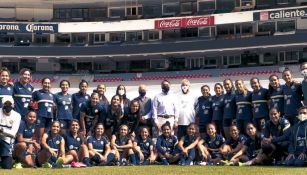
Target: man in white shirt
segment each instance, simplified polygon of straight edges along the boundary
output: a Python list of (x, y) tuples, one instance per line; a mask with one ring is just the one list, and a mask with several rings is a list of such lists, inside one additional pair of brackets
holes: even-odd
[(11, 169), (13, 165), (12, 160), (12, 150), (15, 139), (16, 134), (19, 128), (21, 118), (20, 114), (16, 112), (13, 110), (14, 106), (14, 101), (12, 97), (8, 96), (2, 98), (2, 102), (3, 106), (0, 110), (0, 158), (1, 156), (0, 166), (4, 169)]
[(153, 104), (153, 112), (152, 119), (153, 117), (155, 127), (159, 129), (161, 132), (161, 126), (167, 121), (169, 121), (172, 127), (172, 129), (176, 129), (178, 125), (178, 111), (176, 101), (177, 101), (176, 96), (169, 92), (170, 90), (170, 82), (167, 80), (163, 80), (161, 84), (162, 92), (154, 97)]
[(181, 93), (179, 94), (178, 95), (177, 101), (179, 102), (178, 107), (179, 111), (178, 126), (178, 130), (177, 135), (179, 139), (183, 136), (186, 135), (187, 126), (191, 123), (194, 123), (195, 121), (195, 105), (197, 98), (192, 95), (189, 90), (190, 86), (190, 83), (188, 79), (183, 79), (181, 82)]

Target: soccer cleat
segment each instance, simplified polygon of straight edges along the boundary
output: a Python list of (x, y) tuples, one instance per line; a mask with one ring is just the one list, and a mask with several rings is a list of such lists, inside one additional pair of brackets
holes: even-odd
[(23, 168), (21, 163), (15, 163), (14, 166), (14, 168), (18, 169), (22, 169)]
[(52, 165), (50, 163), (46, 162), (47, 163), (42, 164), (42, 168), (52, 168)]
[(59, 157), (56, 161), (56, 168), (62, 168), (64, 163), (64, 159), (61, 157)]
[(227, 160), (222, 160), (220, 161), (221, 165), (228, 166), (232, 165), (230, 164), (232, 163)]
[(203, 161), (199, 163), (199, 165), (204, 166), (208, 165), (207, 164), (207, 162)]

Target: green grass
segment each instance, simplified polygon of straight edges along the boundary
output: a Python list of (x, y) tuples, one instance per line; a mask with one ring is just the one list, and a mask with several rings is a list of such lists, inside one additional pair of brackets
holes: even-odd
[(275, 174), (282, 175), (307, 175), (307, 167), (301, 168), (277, 167), (261, 167), (257, 166), (249, 167), (240, 167), (206, 166), (144, 166), (127, 166), (125, 167), (97, 167), (87, 168), (53, 169), (45, 169), (41, 168), (35, 169), (22, 169), (4, 170), (0, 170), (0, 175), (104, 175), (102, 174), (111, 175), (146, 175), (152, 175), (156, 174), (163, 175), (184, 175), (182, 174), (194, 175), (198, 174), (205, 175), (215, 174), (228, 175), (233, 175), (231, 174), (240, 175), (254, 175), (258, 174), (265, 175)]

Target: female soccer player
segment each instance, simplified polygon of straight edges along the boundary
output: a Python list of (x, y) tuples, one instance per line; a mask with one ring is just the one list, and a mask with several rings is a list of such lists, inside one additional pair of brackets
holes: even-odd
[(223, 124), (224, 134), (227, 140), (228, 139), (230, 138), (230, 127), (233, 123), (234, 120), (236, 116), (236, 109), (235, 92), (235, 88), (231, 79), (226, 79), (223, 81), (223, 85), (226, 92), (224, 95), (224, 102), (223, 107), (224, 105), (223, 112)]
[(65, 160), (67, 164), (71, 163), (72, 167), (78, 167), (91, 166), (89, 156), (89, 152), (84, 140), (83, 136), (79, 133), (80, 126), (78, 121), (74, 118), (70, 123), (69, 131), (64, 135), (65, 145), (65, 149), (66, 153)]
[(221, 134), (222, 133), (223, 125), (223, 108), (224, 102), (224, 90), (222, 84), (218, 83), (217, 82), (214, 86), (215, 95), (212, 98), (212, 112), (213, 110), (212, 119), (212, 123), (214, 123), (216, 127), (217, 133), (217, 134)]
[(181, 154), (180, 158), (179, 165), (193, 165), (193, 162), (196, 156), (196, 151), (197, 145), (200, 139), (198, 132), (198, 128), (195, 123), (192, 123), (188, 125), (186, 133), (187, 133), (186, 135), (182, 137), (178, 143), (178, 147), (180, 151), (181, 149)]
[(105, 114), (106, 113), (104, 108), (99, 104), (99, 94), (94, 92), (95, 93), (92, 93), (89, 101), (85, 102), (81, 105), (80, 112), (80, 122), (82, 133), (85, 136), (89, 136), (93, 133), (95, 125), (98, 123), (99, 119), (100, 118), (104, 118)]
[(45, 168), (49, 168), (56, 167), (61, 168), (64, 163), (65, 165), (65, 142), (63, 138), (60, 134), (60, 123), (59, 121), (55, 121), (51, 123), (51, 128), (49, 132), (43, 134), (41, 141), (42, 151), (39, 152), (38, 157), (38, 164)]
[(156, 156), (154, 152), (154, 147), (152, 139), (149, 136), (149, 129), (146, 127), (141, 127), (140, 130), (140, 135), (136, 137), (135, 141), (134, 142), (134, 148), (133, 146), (134, 151), (136, 154), (136, 164), (139, 165), (147, 165), (152, 164), (155, 162)]
[(298, 122), (297, 118), (296, 117), (298, 114), (298, 110), (302, 105), (301, 100), (302, 102), (303, 98), (302, 88), (301, 84), (294, 81), (292, 73), (289, 69), (285, 69), (282, 74), (283, 79), (286, 83), (283, 86), (282, 91), (283, 89), (284, 99), (284, 117), (289, 121), (292, 126)]
[(105, 95), (106, 89), (106, 85), (104, 84), (101, 84), (97, 85), (97, 86), (96, 90), (99, 95), (99, 103), (103, 105), (109, 105), (109, 101)]
[(99, 122), (104, 123), (105, 131), (106, 134), (109, 139), (111, 138), (112, 134), (118, 131), (118, 125), (119, 125), (117, 121), (122, 118), (123, 118), (124, 114), (122, 109), (121, 106), (120, 98), (118, 95), (114, 95), (111, 100), (111, 103), (108, 107), (107, 105), (106, 113), (105, 117), (100, 119)]
[(97, 123), (95, 127), (95, 131), (93, 135), (89, 136), (87, 140), (88, 150), (89, 148), (89, 154), (91, 161), (93, 165), (106, 165), (110, 164), (113, 160), (115, 156), (114, 152), (116, 151), (112, 150), (109, 142), (104, 136), (104, 127), (102, 123)]
[(111, 144), (112, 149), (115, 151), (115, 160), (116, 160), (118, 165), (128, 165), (128, 164), (127, 160), (129, 159), (131, 164), (135, 165), (136, 163), (135, 155), (132, 148), (133, 148), (133, 144), (131, 140), (129, 139), (128, 130), (128, 126), (126, 125), (121, 125), (119, 128), (119, 133), (117, 134), (112, 135)]
[(207, 134), (204, 138), (199, 141), (198, 145), (198, 149), (202, 158), (204, 162), (201, 163), (201, 165), (203, 165), (202, 163), (204, 163), (204, 165), (209, 164), (215, 164), (221, 162), (219, 161), (223, 159), (223, 157), (220, 151), (221, 147), (225, 144), (225, 140), (221, 135), (217, 134), (215, 125), (211, 123), (209, 123), (206, 128), (207, 132)]
[(230, 163), (228, 162), (237, 152), (241, 150), (244, 144), (247, 139), (243, 134), (240, 134), (240, 132), (237, 126), (235, 125), (231, 125), (230, 130), (230, 138), (226, 140), (226, 143), (222, 146), (221, 151), (221, 152), (223, 155), (223, 156), (226, 161), (222, 161), (227, 165), (230, 165)]
[(87, 94), (88, 84), (88, 82), (84, 80), (81, 80), (80, 84), (79, 82), (79, 92), (72, 94), (72, 102), (73, 114), (73, 118), (79, 120), (80, 122), (80, 110), (82, 103), (89, 100), (90, 99), (90, 95)]
[(32, 99), (36, 102), (38, 103), (38, 109), (37, 111), (38, 119), (37, 121), (39, 129), (38, 128), (39, 137), (40, 139), (43, 135), (51, 126), (52, 121), (54, 116), (53, 115), (54, 105), (55, 107), (54, 100), (54, 95), (50, 92), (51, 86), (51, 80), (48, 78), (43, 78), (41, 82), (42, 85), (42, 89), (35, 91), (32, 95)]
[(206, 125), (211, 122), (212, 118), (212, 99), (210, 93), (210, 87), (207, 85), (203, 85), (201, 88), (201, 90), (202, 96), (198, 98), (198, 100), (196, 104), (196, 110), (195, 108), (196, 114), (196, 123), (198, 124), (200, 135), (203, 137), (205, 135), (206, 131)]
[(31, 78), (32, 78), (30, 69), (24, 68), (22, 68), (19, 73), (20, 77), (19, 81), (17, 82), (15, 82), (13, 89), (13, 96), (15, 103), (14, 110), (20, 114), (23, 120), (24, 120), (25, 117), (29, 110), (28, 109), (29, 106), (32, 98), (32, 93), (34, 89), (32, 85), (30, 84)]
[(57, 118), (60, 122), (61, 124), (61, 131), (62, 135), (65, 134), (66, 130), (69, 129), (70, 123), (73, 118), (72, 113), (72, 105), (71, 101), (72, 97), (68, 92), (70, 86), (70, 82), (67, 80), (62, 80), (60, 83), (61, 92), (56, 93), (55, 96), (55, 101), (57, 109)]
[[(231, 159), (230, 161), (234, 164), (239, 164), (239, 166), (249, 165), (262, 164), (269, 160), (268, 156), (262, 152), (261, 145), (263, 137), (263, 135), (257, 131), (257, 128), (252, 123), (248, 123), (246, 128), (246, 132), (248, 135), (248, 137), (240, 151), (235, 154)], [(243, 162), (245, 163), (240, 163), (239, 161)]]
[[(40, 145), (35, 132), (37, 127), (36, 123), (37, 117), (37, 115), (35, 111), (29, 111), (27, 115), (26, 116), (24, 121), (21, 121), (18, 132), (17, 131), (16, 143), (14, 147), (13, 156), (14, 157), (23, 164), (24, 167), (35, 167), (36, 165), (35, 160), (35, 156), (40, 150)], [(21, 168), (22, 164), (15, 164), (16, 169), (17, 168)]]
[(133, 142), (133, 139), (138, 131), (138, 127), (140, 119), (140, 105), (138, 101), (136, 100), (132, 100), (129, 105), (128, 113), (125, 114), (122, 120), (121, 124), (123, 124), (127, 125), (129, 129), (129, 133), (132, 140)]
[(274, 108), (272, 107), (278, 108), (278, 109), (283, 117), (284, 111), (284, 97), (283, 92), (281, 84), (280, 86), (279, 77), (276, 75), (274, 74), (269, 77), (269, 88), (270, 102), (269, 104), (270, 108)]
[(5, 67), (2, 67), (0, 70), (0, 81), (1, 79), (0, 88), (0, 107), (1, 109), (2, 105), (1, 99), (5, 96), (12, 96), (13, 94), (13, 86), (10, 84), (8, 82), (10, 78), (10, 74), (9, 70)]
[(238, 126), (240, 131), (244, 134), (245, 134), (245, 130), (247, 123), (253, 122), (252, 121), (252, 105), (251, 107), (252, 95), (250, 91), (248, 91), (248, 90), (244, 84), (243, 80), (236, 80), (235, 83), (237, 92), (236, 97), (237, 112), (236, 113), (236, 122)]
[(161, 160), (163, 165), (168, 165), (174, 163), (175, 163), (179, 160), (180, 156), (180, 151), (178, 148), (177, 143), (178, 145), (178, 140), (176, 136), (171, 134), (172, 133), (170, 124), (168, 121), (161, 126), (162, 134), (157, 138), (156, 147), (158, 154), (158, 156)]
[(254, 123), (258, 131), (262, 132), (264, 129), (265, 123), (268, 119), (269, 121), (269, 114), (268, 103), (269, 97), (268, 90), (262, 87), (258, 78), (253, 78), (250, 80), (250, 84), (253, 90), (252, 96), (253, 116)]

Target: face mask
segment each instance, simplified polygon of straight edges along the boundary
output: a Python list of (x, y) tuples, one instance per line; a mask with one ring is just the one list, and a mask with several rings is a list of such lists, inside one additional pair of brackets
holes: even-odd
[(169, 92), (170, 88), (169, 86), (165, 85), (163, 85), (162, 88), (162, 92), (166, 94)]
[(139, 90), (139, 94), (142, 98), (143, 97), (146, 95), (146, 91), (141, 90), (140, 92)]
[(307, 69), (305, 69), (301, 71), (301, 74), (305, 77), (307, 77)]
[(181, 86), (182, 92), (185, 94), (187, 94), (189, 87), (190, 86), (185, 85), (183, 86)]
[(307, 120), (307, 115), (305, 114), (299, 114), (297, 117), (299, 121), (303, 121)]
[(13, 107), (11, 106), (5, 106), (7, 105), (3, 106), (3, 108), (4, 112), (8, 114), (9, 113), (12, 111)]
[(125, 91), (124, 90), (120, 90), (119, 89), (118, 94), (122, 96), (123, 94), (124, 96)]

